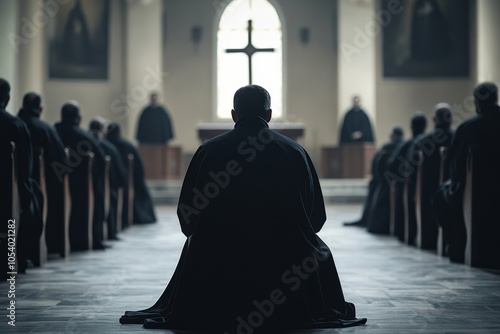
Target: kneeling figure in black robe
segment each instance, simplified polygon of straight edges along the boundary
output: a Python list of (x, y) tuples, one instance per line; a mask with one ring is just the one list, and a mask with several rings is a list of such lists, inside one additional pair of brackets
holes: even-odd
[(317, 235), (326, 220), (325, 208), (319, 182), (311, 160), (303, 148), (295, 142), (269, 129), (268, 124), (271, 118), (270, 96), (261, 86), (245, 86), (235, 93), (233, 119), (236, 123), (233, 130), (207, 141), (196, 152), (189, 166), (180, 195), (178, 214), (182, 230), (187, 238), (180, 260), (171, 280), (160, 299), (151, 308), (133, 312), (129, 311), (120, 319), (120, 323), (144, 323), (145, 328), (163, 328), (235, 333), (275, 332), (279, 330), (318, 327), (342, 327), (366, 323), (366, 319), (356, 319), (354, 305), (345, 301), (331, 251)]

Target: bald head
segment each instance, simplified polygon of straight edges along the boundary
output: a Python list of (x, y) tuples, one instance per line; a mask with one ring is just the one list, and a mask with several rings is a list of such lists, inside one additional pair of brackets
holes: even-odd
[(62, 106), (61, 111), (61, 119), (64, 121), (74, 122), (76, 124), (80, 124), (81, 120), (80, 107), (78, 103), (78, 102), (72, 100), (67, 102)]
[(89, 130), (93, 132), (95, 132), (101, 134), (104, 132), (105, 124), (105, 120), (101, 117), (98, 116), (91, 119), (89, 123)]
[(411, 129), (414, 137), (415, 136), (421, 134), (425, 131), (427, 124), (427, 120), (424, 114), (422, 113), (416, 113), (411, 119)]
[(233, 118), (235, 121), (239, 118), (250, 117), (261, 117), (265, 119), (269, 122), (270, 118), (271, 97), (268, 91), (262, 87), (257, 85), (247, 85), (237, 90), (234, 96), (233, 103)]
[(446, 103), (440, 103), (435, 106), (434, 111), (434, 122), (436, 126), (448, 128), (451, 126), (453, 119), (452, 113), (452, 109), (450, 105)]
[(121, 133), (121, 128), (119, 124), (115, 122), (113, 122), (109, 124), (107, 128), (107, 136), (110, 137), (120, 137)]
[(498, 102), (498, 88), (496, 84), (492, 82), (485, 82), (476, 86), (474, 90), (474, 99), (477, 110), (479, 113), (483, 109), (487, 109), (496, 106)]
[(31, 92), (24, 95), (22, 103), (22, 109), (37, 112), (35, 113), (40, 114), (42, 110), (41, 103), (41, 96), (33, 92)]
[(0, 107), (5, 108), (7, 105), (10, 99), (10, 92), (11, 88), (9, 82), (2, 78), (0, 78)]

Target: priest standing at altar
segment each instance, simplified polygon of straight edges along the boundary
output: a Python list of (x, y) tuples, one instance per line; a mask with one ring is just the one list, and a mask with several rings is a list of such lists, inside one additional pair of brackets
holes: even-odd
[(345, 115), (341, 130), (340, 142), (341, 144), (359, 142), (374, 142), (374, 138), (370, 121), (367, 115), (361, 107), (360, 104), (360, 100), (359, 96), (353, 96), (353, 105), (351, 109)]
[(139, 119), (136, 138), (139, 143), (139, 151), (144, 163), (146, 179), (165, 179), (167, 174), (167, 143), (174, 138), (172, 123), (166, 108), (158, 103), (158, 94), (153, 92), (150, 96), (150, 103), (142, 112)]

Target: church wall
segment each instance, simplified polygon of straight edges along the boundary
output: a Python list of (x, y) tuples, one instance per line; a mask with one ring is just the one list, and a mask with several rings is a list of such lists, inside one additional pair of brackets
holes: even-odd
[[(213, 63), (215, 55), (215, 34), (214, 19), (223, 1), (183, 0), (164, 0), (164, 11), (164, 70), (167, 74), (163, 84), (163, 94), (162, 99), (170, 113), (174, 125), (175, 138), (172, 144), (182, 146), (183, 152), (189, 155), (194, 153), (200, 142), (197, 136), (196, 125), (201, 122), (211, 122), (215, 113), (215, 104), (213, 98), (215, 82), (213, 75)], [(194, 27), (201, 27), (201, 39), (197, 42), (192, 39), (191, 32)]]
[(482, 0), (477, 2), (478, 10), (478, 30), (477, 34), (478, 44), (478, 81), (493, 81), (500, 85), (500, 68), (498, 65), (498, 61), (500, 58), (500, 43), (498, 37), (498, 33), (500, 30), (500, 22), (498, 19), (498, 13), (500, 13), (500, 2), (495, 0)]
[(352, 106), (352, 99), (354, 95), (359, 95), (361, 101), (361, 105), (367, 114), (371, 121), (373, 129), (375, 129), (376, 112), (375, 107), (375, 85), (376, 65), (375, 60), (376, 44), (376, 40), (373, 36), (379, 33), (377, 23), (374, 18), (375, 8), (375, 1), (339, 1), (339, 47), (338, 57), (339, 79), (339, 95), (337, 104), (339, 112), (339, 132), (345, 114)]
[(423, 112), (428, 118), (428, 130), (433, 128), (432, 114), (434, 106), (438, 103), (447, 101), (455, 110), (453, 127), (457, 127), (461, 122), (475, 114), (472, 96), (472, 91), (476, 83), (477, 73), (475, 50), (476, 50), (475, 7), (475, 2), (473, 2), (473, 11), (471, 11), (471, 30), (470, 75), (466, 78), (384, 78), (382, 64), (382, 36), (378, 35), (377, 50), (376, 101), (376, 119), (377, 127), (376, 132), (379, 146), (388, 140), (389, 134), (393, 126), (398, 125), (403, 126), (405, 133), (405, 138), (411, 137), (410, 124), (410, 117), (416, 112)]
[[(335, 144), (338, 138), (338, 112), (337, 108), (338, 86), (337, 51), (337, 1), (325, 0), (313, 0), (309, 1), (295, 0), (278, 0), (277, 3), (283, 14), (285, 34), (285, 73), (286, 119), (290, 121), (297, 121), (305, 123), (305, 137), (298, 141), (304, 146), (311, 156), (319, 173), (320, 167), (320, 151), (322, 146)], [(310, 36), (308, 43), (301, 42), (299, 32), (302, 27), (308, 28)]]
[[(124, 86), (125, 74), (123, 70), (124, 66), (124, 43), (125, 39), (123, 26), (124, 16), (124, 2), (121, 0), (111, 0), (110, 22), (109, 29), (109, 55), (108, 80), (89, 80), (79, 79), (75, 80), (65, 79), (50, 79), (48, 76), (48, 65), (46, 61), (44, 77), (44, 99), (45, 111), (44, 115), (45, 119), (52, 123), (59, 121), (60, 117), (60, 109), (63, 103), (71, 99), (79, 102), (83, 114), (82, 127), (87, 128), (89, 120), (95, 116), (101, 116), (107, 119), (124, 122), (123, 113), (118, 112), (117, 108), (113, 108), (113, 102), (120, 98), (122, 93), (125, 91)], [(45, 43), (45, 49), (43, 52), (48, 53), (48, 43)]]
[(17, 28), (18, 16), (18, 1), (0, 0), (1, 11), (0, 12), (0, 39), (0, 45), (3, 45), (0, 49), (0, 76), (9, 82), (11, 86), (11, 100), (6, 110), (15, 113), (17, 105), (12, 102), (18, 100), (17, 77), (17, 55), (16, 48), (12, 42), (12, 36), (20, 36)]

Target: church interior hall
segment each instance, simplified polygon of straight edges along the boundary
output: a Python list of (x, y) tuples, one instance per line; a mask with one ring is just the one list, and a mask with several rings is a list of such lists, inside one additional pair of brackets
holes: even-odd
[[(328, 221), (319, 234), (332, 250), (346, 299), (355, 303), (359, 315), (368, 319), (367, 325), (349, 328), (300, 331), (295, 333), (368, 333), (372, 334), (417, 333), (443, 334), (447, 333), (493, 334), (500, 332), (500, 275), (463, 265), (451, 264), (447, 258), (441, 258), (432, 253), (403, 245), (391, 237), (382, 237), (367, 233), (362, 229), (342, 226), (342, 221), (357, 219), (361, 208), (357, 203), (327, 206)], [(28, 275), (19, 275), (16, 284), (18, 310), (16, 327), (6, 326), (4, 318), (0, 326), (3, 333), (175, 333), (171, 331), (147, 330), (138, 325), (121, 325), (117, 322), (124, 310), (133, 307), (147, 307), (154, 303), (171, 277), (185, 240), (179, 229), (174, 205), (158, 207), (159, 224), (135, 226), (121, 234), (122, 241), (115, 242), (113, 248), (103, 252), (73, 254), (66, 260), (57, 259), (49, 262), (43, 267), (30, 270)], [(7, 283), (1, 282), (0, 306), (5, 314)]]

